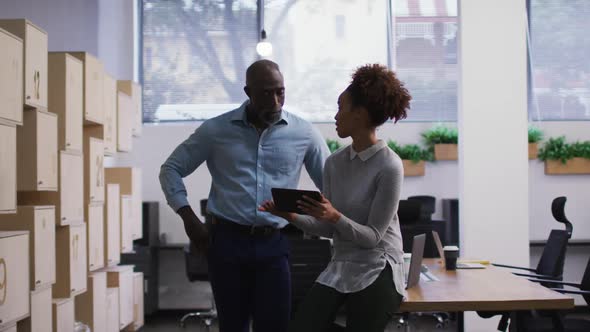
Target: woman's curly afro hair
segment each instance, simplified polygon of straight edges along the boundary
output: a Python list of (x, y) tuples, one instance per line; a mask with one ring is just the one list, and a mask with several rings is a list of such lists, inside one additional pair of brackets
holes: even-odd
[(410, 103), (411, 97), (404, 85), (397, 77), (395, 73), (384, 66), (379, 64), (367, 64), (356, 69), (352, 76), (352, 81), (346, 90), (349, 94), (351, 98), (353, 106), (361, 106), (367, 109), (370, 119), (372, 125), (376, 127), (381, 125), (391, 118), (394, 122), (407, 117), (407, 111), (410, 107)]

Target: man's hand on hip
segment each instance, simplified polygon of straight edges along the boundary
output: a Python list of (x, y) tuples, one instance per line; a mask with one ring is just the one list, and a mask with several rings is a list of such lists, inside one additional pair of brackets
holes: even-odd
[(207, 254), (209, 246), (209, 236), (207, 228), (205, 226), (199, 219), (194, 212), (191, 207), (187, 205), (180, 208), (177, 212), (183, 220), (184, 224), (185, 231), (191, 242), (191, 249), (196, 249), (199, 253)]

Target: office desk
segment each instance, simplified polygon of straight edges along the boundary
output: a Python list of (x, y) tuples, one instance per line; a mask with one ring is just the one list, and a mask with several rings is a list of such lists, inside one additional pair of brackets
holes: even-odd
[[(423, 264), (427, 265), (431, 273), (437, 277), (440, 281), (426, 282), (422, 281), (416, 286), (408, 290), (408, 300), (401, 305), (400, 312), (426, 312), (430, 311), (439, 312), (488, 311), (505, 311), (516, 312), (520, 310), (543, 309), (570, 309), (574, 307), (574, 299), (550, 290), (536, 283), (530, 282), (524, 278), (515, 276), (507, 269), (489, 266), (485, 269), (462, 269), (454, 271), (447, 271), (438, 263), (439, 259), (424, 259)], [(516, 321), (518, 317), (512, 316)]]

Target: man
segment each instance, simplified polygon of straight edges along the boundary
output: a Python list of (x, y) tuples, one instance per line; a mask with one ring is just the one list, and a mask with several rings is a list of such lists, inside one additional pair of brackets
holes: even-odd
[[(218, 311), (220, 332), (237, 332), (248, 331), (251, 318), (255, 332), (277, 332), (286, 331), (289, 319), (291, 298), (287, 240), (279, 230), (288, 223), (283, 219), (257, 210), (263, 201), (271, 199), (271, 187), (297, 188), (303, 164), (317, 187), (322, 188), (323, 165), (329, 153), (324, 139), (308, 122), (283, 110), (285, 91), (283, 77), (277, 64), (267, 59), (254, 62), (247, 70), (245, 92), (249, 99), (236, 109), (204, 122), (189, 138), (177, 147), (161, 168), (160, 182), (168, 203), (182, 218), (188, 237), (199, 250), (208, 253), (210, 279)], [(205, 161), (212, 176), (212, 182), (206, 210), (213, 217), (208, 231), (197, 217), (187, 201), (187, 194), (182, 179), (191, 173)]]

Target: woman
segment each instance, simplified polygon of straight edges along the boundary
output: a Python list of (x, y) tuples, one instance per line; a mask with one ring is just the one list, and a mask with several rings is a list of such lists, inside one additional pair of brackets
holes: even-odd
[(324, 170), (324, 184), (322, 200), (316, 201), (308, 197), (298, 203), (307, 216), (278, 211), (272, 201), (264, 202), (259, 209), (282, 217), (305, 232), (333, 239), (334, 253), (332, 260), (301, 303), (288, 331), (295, 332), (329, 331), (340, 306), (346, 304), (346, 331), (383, 331), (405, 295), (402, 240), (399, 227), (397, 212), (403, 176), (402, 160), (384, 142), (376, 138), (376, 129), (390, 118), (395, 122), (406, 117), (411, 97), (406, 89), (393, 72), (378, 64), (359, 67), (353, 75), (351, 84), (338, 97), (338, 112), (335, 117), (338, 136), (342, 138), (352, 137), (352, 144), (335, 152), (327, 159)]

